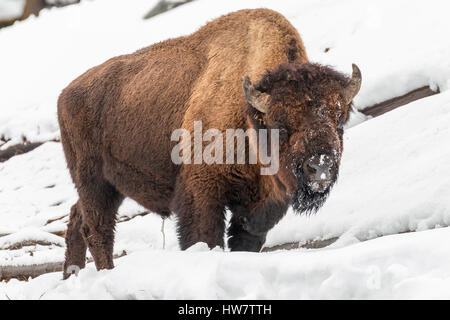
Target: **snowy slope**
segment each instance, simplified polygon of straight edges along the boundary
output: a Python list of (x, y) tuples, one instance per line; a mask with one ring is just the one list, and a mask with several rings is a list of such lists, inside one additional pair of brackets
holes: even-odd
[(209, 251), (205, 244), (198, 244), (185, 251), (171, 251), (151, 250), (141, 251), (116, 260), (116, 267), (112, 270), (97, 272), (91, 263), (75, 277), (62, 281), (59, 273), (46, 274), (28, 282), (12, 280), (8, 283), (0, 283), (0, 299), (185, 299), (384, 299), (388, 298), (413, 299), (450, 299), (450, 242), (450, 228), (431, 231), (390, 236), (337, 249), (283, 251), (265, 254), (224, 252), (217, 250)]
[(17, 18), (21, 16), (25, 4), (25, 0), (0, 0), (0, 20), (5, 20)]
[[(210, 252), (200, 243), (187, 252), (180, 252), (176, 239), (174, 217), (165, 222), (166, 245), (164, 251), (160, 217), (150, 214), (117, 224), (115, 254), (127, 251), (127, 256), (116, 260), (117, 269), (96, 273), (92, 264), (77, 277), (63, 283), (60, 273), (41, 276), (28, 282), (0, 282), (0, 299), (44, 298), (372, 298), (450, 298), (450, 248), (448, 244), (450, 219), (450, 147), (450, 61), (450, 21), (444, 17), (450, 6), (444, 1), (312, 1), (276, 1), (260, 0), (222, 1), (198, 0), (146, 21), (140, 19), (156, 1), (136, 0), (96, 0), (69, 7), (44, 11), (39, 19), (31, 19), (0, 31), (0, 135), (10, 140), (0, 149), (21, 141), (24, 137), (31, 141), (45, 141), (59, 137), (56, 116), (56, 100), (60, 90), (80, 73), (114, 55), (126, 53), (166, 38), (189, 33), (213, 18), (236, 9), (258, 7), (269, 7), (284, 13), (301, 32), (311, 60), (333, 65), (349, 73), (351, 63), (356, 62), (363, 70), (363, 86), (355, 106), (361, 108), (425, 85), (439, 86), (441, 94), (417, 101), (378, 118), (364, 122), (347, 130), (339, 180), (325, 206), (314, 216), (296, 216), (291, 212), (269, 233), (266, 246), (289, 242), (340, 237), (337, 242), (326, 248), (314, 250), (301, 249), (260, 254), (223, 252), (217, 249)], [(53, 233), (65, 231), (69, 209), (77, 197), (65, 164), (61, 146), (58, 142), (47, 142), (35, 150), (0, 164), (0, 266), (58, 262), (64, 258), (64, 241)], [(130, 217), (146, 211), (132, 200), (126, 200), (119, 210), (119, 218)], [(12, 243), (36, 239), (49, 244), (6, 250)]]

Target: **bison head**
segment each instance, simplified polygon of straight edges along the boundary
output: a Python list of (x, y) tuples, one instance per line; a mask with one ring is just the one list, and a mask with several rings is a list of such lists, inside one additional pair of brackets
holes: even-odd
[(287, 63), (281, 65), (275, 70), (266, 73), (258, 83), (253, 86), (248, 76), (244, 77), (243, 86), (245, 96), (248, 102), (247, 111), (247, 117), (253, 127), (272, 129), (279, 129), (280, 145), (280, 168), (277, 174), (273, 177), (285, 192), (292, 203), (294, 209), (298, 212), (307, 212), (316, 211), (324, 203), (330, 190), (337, 178), (343, 147), (343, 127), (349, 118), (352, 101), (360, 89), (361, 83), (361, 73), (357, 66), (353, 65), (352, 79), (328, 67), (316, 64), (306, 63)]

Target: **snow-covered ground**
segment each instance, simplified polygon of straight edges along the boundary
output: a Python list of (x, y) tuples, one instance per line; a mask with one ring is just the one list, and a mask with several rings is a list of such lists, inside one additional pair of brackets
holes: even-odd
[[(76, 277), (63, 282), (59, 273), (43, 275), (28, 282), (0, 282), (0, 299), (103, 298), (408, 298), (450, 298), (450, 154), (450, 40), (450, 20), (445, 16), (450, 6), (446, 1), (333, 1), (329, 0), (285, 1), (252, 0), (226, 1), (198, 0), (145, 21), (140, 18), (158, 1), (138, 0), (97, 0), (59, 9), (44, 10), (38, 19), (32, 18), (0, 31), (0, 136), (9, 141), (0, 147), (5, 148), (25, 138), (30, 141), (47, 141), (59, 137), (56, 115), (56, 99), (61, 89), (80, 73), (114, 55), (130, 52), (165, 38), (191, 33), (206, 22), (222, 14), (242, 8), (268, 7), (283, 13), (296, 26), (303, 38), (311, 60), (335, 66), (339, 70), (350, 72), (351, 62), (358, 63), (363, 73), (363, 87), (355, 102), (359, 109), (402, 94), (425, 85), (438, 86), (442, 93), (411, 103), (406, 106), (348, 129), (345, 135), (345, 150), (338, 182), (324, 207), (314, 216), (296, 216), (291, 212), (269, 233), (266, 246), (296, 241), (303, 242), (340, 237), (335, 243), (323, 249), (300, 249), (267, 253), (232, 253), (216, 249), (209, 252), (202, 243), (185, 252), (179, 251), (173, 217), (165, 223), (166, 244), (164, 251), (160, 217), (152, 214), (117, 223), (115, 254), (127, 251), (127, 256), (117, 259), (115, 270), (96, 272), (92, 263)], [(63, 261), (64, 243), (61, 238), (51, 233), (65, 230), (70, 207), (76, 200), (76, 194), (67, 171), (61, 146), (58, 142), (46, 142), (41, 147), (0, 164), (0, 234), (10, 234), (0, 238), (0, 266)], [(119, 210), (119, 218), (130, 217), (146, 210), (128, 199)], [(48, 244), (6, 250), (13, 242), (37, 240)]]
[(0, 20), (5, 20), (17, 18), (21, 16), (25, 4), (25, 0), (0, 0)]
[(363, 299), (370, 298), (381, 299), (390, 298), (413, 299), (450, 298), (450, 242), (444, 241), (450, 237), (450, 228), (432, 231), (426, 231), (415, 234), (395, 235), (353, 245), (340, 249), (301, 250), (259, 254), (255, 253), (232, 253), (219, 250), (209, 251), (205, 244), (198, 244), (185, 251), (144, 250), (116, 260), (116, 266), (114, 270), (97, 272), (92, 264), (80, 272), (78, 277), (72, 277), (65, 281), (60, 280), (61, 274), (49, 274), (41, 276), (27, 283), (14, 280), (7, 284), (0, 284), (0, 297), (12, 299), (213, 299)]

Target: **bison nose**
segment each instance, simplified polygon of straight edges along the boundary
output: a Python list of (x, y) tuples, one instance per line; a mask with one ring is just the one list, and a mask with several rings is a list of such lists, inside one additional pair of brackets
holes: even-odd
[(332, 158), (325, 154), (313, 156), (304, 162), (303, 167), (303, 174), (309, 187), (316, 192), (323, 192), (332, 184), (332, 179), (331, 170), (334, 164)]

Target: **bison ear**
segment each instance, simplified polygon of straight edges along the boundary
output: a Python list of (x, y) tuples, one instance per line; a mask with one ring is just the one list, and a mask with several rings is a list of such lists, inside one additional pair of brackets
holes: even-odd
[(361, 72), (357, 65), (356, 64), (352, 64), (352, 68), (353, 70), (352, 74), (352, 78), (345, 88), (344, 89), (343, 93), (344, 99), (346, 104), (350, 104), (353, 99), (358, 93), (360, 89), (362, 80)]
[(260, 112), (265, 113), (267, 112), (269, 103), (269, 98), (270, 98), (269, 94), (260, 92), (259, 90), (255, 89), (251, 82), (247, 74), (243, 79), (243, 89), (245, 97), (249, 104)]

